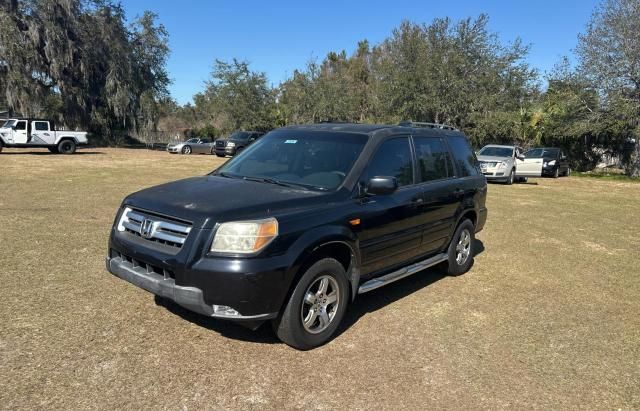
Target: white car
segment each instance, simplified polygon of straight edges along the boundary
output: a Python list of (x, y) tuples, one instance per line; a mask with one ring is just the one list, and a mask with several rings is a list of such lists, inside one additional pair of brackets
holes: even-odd
[(525, 159), (522, 153), (522, 149), (516, 146), (498, 145), (486, 145), (477, 154), (478, 160), (483, 174), (488, 181), (503, 182), (501, 183), (511, 184), (515, 181), (526, 179), (522, 172), (521, 165)]
[(81, 131), (77, 131), (57, 130), (52, 120), (14, 118), (7, 120), (0, 128), (0, 152), (3, 147), (30, 148), (48, 148), (52, 153), (71, 154), (75, 152), (78, 145), (84, 145), (88, 143), (87, 132)]

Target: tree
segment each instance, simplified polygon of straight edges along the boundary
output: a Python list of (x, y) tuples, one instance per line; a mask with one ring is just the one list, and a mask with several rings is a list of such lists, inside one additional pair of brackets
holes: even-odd
[(118, 130), (131, 131), (153, 128), (157, 120), (156, 102), (167, 95), (168, 77), (164, 67), (168, 51), (166, 44), (167, 34), (163, 26), (155, 24), (156, 15), (147, 12), (130, 27), (125, 24), (124, 11), (120, 5), (109, 0), (12, 0), (0, 4), (0, 55), (7, 70), (6, 81), (6, 100), (11, 108), (30, 116), (49, 116), (70, 127), (84, 127), (110, 141)]
[(640, 178), (640, 144), (637, 143), (640, 137), (640, 0), (605, 0), (592, 15), (585, 34), (580, 35), (577, 52), (580, 62), (580, 70), (590, 82), (591, 87), (604, 97), (605, 111), (609, 113), (608, 119), (615, 121), (617, 117), (625, 123), (622, 131), (630, 141), (633, 136), (636, 143), (626, 166), (628, 175)]
[(204, 92), (194, 97), (197, 111), (219, 129), (229, 132), (240, 129), (269, 129), (273, 126), (275, 115), (275, 93), (268, 85), (266, 75), (261, 72), (254, 72), (250, 70), (248, 62), (235, 59), (230, 63), (216, 59), (211, 77)]

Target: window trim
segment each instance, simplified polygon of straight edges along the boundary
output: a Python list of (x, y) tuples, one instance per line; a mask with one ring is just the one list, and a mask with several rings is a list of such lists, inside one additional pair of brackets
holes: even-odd
[[(27, 132), (28, 128), (28, 124), (26, 120), (18, 120), (13, 128), (17, 131), (23, 132), (21, 131)], [(23, 129), (19, 129), (18, 130), (17, 125), (21, 123), (24, 124), (24, 128)]]

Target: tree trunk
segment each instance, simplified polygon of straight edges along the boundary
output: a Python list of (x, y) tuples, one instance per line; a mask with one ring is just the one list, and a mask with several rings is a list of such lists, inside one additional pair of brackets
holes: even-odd
[(630, 157), (626, 167), (626, 171), (629, 176), (635, 178), (640, 178), (640, 142), (636, 141), (634, 148), (632, 149)]

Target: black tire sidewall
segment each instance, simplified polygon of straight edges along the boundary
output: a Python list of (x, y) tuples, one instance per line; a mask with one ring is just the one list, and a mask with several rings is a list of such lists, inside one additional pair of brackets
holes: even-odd
[[(57, 152), (61, 154), (69, 155), (74, 153), (76, 149), (76, 146), (74, 142), (69, 140), (63, 140), (58, 144), (57, 148)], [(64, 148), (67, 147), (66, 149)]]
[(559, 167), (557, 167), (557, 169), (556, 167), (553, 175), (553, 178), (558, 178), (560, 173), (559, 172)]
[[(473, 224), (469, 219), (465, 219), (458, 225), (450, 243), (447, 252), (448, 259), (447, 262), (447, 274), (451, 276), (457, 276), (466, 273), (470, 268), (473, 262), (474, 256), (475, 229)], [(456, 246), (462, 232), (465, 228), (469, 231), (471, 238), (471, 243), (470, 254), (465, 263), (461, 265), (456, 262)]]
[(507, 185), (512, 185), (515, 179), (515, 169), (512, 169), (510, 174), (507, 180)]
[[(337, 260), (330, 258), (325, 258), (318, 261), (309, 267), (298, 281), (281, 315), (273, 323), (274, 330), (279, 338), (288, 345), (301, 350), (306, 350), (314, 348), (328, 342), (336, 332), (345, 314), (350, 296), (349, 284), (344, 268)], [(308, 288), (321, 275), (331, 275), (336, 281), (339, 287), (340, 299), (338, 310), (328, 328), (319, 334), (312, 334), (305, 330), (302, 322), (301, 311), (304, 295)]]

